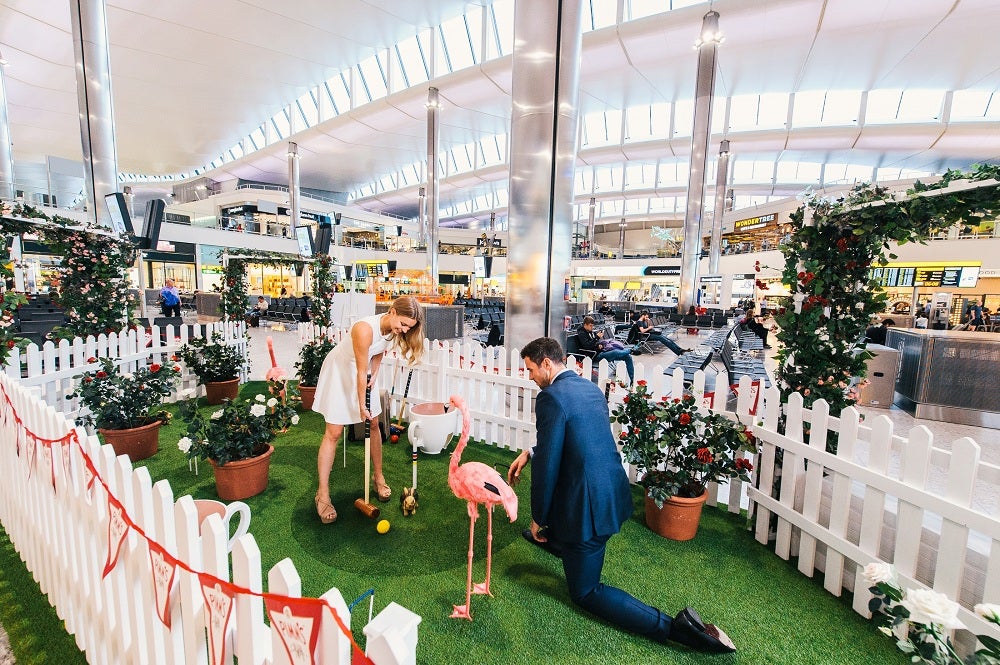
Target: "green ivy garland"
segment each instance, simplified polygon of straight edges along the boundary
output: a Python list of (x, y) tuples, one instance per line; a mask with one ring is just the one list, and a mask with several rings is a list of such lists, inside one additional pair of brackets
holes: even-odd
[[(133, 323), (133, 312), (138, 302), (130, 291), (128, 271), (137, 258), (137, 249), (130, 239), (109, 235), (106, 227), (86, 224), (58, 215), (49, 216), (33, 207), (20, 203), (4, 209), (4, 216), (0, 230), (5, 235), (33, 233), (57, 255), (61, 256), (57, 302), (65, 311), (67, 323), (54, 329), (51, 334), (52, 339), (69, 339), (115, 332)], [(37, 219), (50, 222), (44, 225), (29, 223), (26, 219)]]
[[(829, 403), (832, 416), (856, 402), (856, 395), (848, 390), (852, 377), (865, 377), (868, 356), (855, 350), (874, 314), (884, 311), (886, 296), (870, 278), (869, 269), (897, 257), (889, 251), (890, 243), (925, 242), (932, 234), (973, 217), (996, 217), (1000, 210), (1000, 166), (976, 166), (972, 172), (948, 171), (940, 182), (930, 185), (918, 183), (902, 197), (869, 183), (856, 186), (847, 197), (834, 201), (814, 196), (792, 214), (792, 240), (781, 248), (786, 260), (781, 279), (793, 296), (783, 299), (784, 312), (775, 316), (782, 348), (777, 352), (777, 383), (784, 403), (792, 392), (802, 393), (806, 407), (821, 398)], [(992, 181), (971, 189), (934, 193), (963, 178), (972, 181)]]
[(328, 255), (316, 256), (312, 267), (312, 290), (311, 319), (314, 324), (321, 327), (329, 327), (333, 293), (335, 289), (335, 274), (333, 270), (334, 260)]

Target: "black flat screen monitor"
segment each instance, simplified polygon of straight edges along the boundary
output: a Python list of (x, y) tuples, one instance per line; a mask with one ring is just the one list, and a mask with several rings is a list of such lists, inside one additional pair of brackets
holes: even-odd
[(164, 219), (165, 203), (164, 199), (153, 199), (146, 202), (141, 236), (144, 240), (142, 244), (144, 248), (155, 250), (158, 243), (161, 225)]
[(315, 240), (315, 247), (316, 253), (322, 256), (329, 254), (332, 237), (332, 226), (328, 224), (322, 224), (322, 222), (317, 229)]
[(134, 235), (133, 227), (124, 196), (122, 193), (117, 192), (105, 195), (105, 201), (107, 205), (111, 219), (112, 228), (119, 236), (126, 235)]
[(298, 244), (299, 254), (304, 257), (312, 257), (314, 252), (313, 247), (313, 241), (311, 227), (305, 226), (296, 226), (295, 231), (296, 239)]

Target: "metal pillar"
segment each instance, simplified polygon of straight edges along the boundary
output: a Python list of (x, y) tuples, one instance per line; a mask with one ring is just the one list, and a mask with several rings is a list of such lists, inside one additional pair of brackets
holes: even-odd
[(564, 279), (569, 273), (573, 226), (572, 207), (577, 136), (579, 59), (582, 39), (582, 0), (563, 0), (559, 2), (516, 2), (514, 12), (514, 46), (512, 68), (512, 103), (508, 229), (509, 233), (505, 343), (508, 348), (522, 348), (528, 341), (543, 335), (555, 336), (560, 339), (564, 316), (567, 310), (563, 297)]
[(718, 274), (721, 249), (721, 239), (722, 231), (730, 156), (730, 143), (727, 139), (720, 142), (720, 150), (717, 162), (717, 174), (714, 199), (714, 208), (709, 261), (709, 274)]
[[(11, 140), (5, 88), (4, 71), (5, 59), (0, 67), (0, 197), (4, 198), (13, 199), (15, 192), (12, 144)], [(0, 55), (0, 60), (4, 59)]]
[(595, 247), (594, 243), (595, 239), (595, 224), (596, 202), (596, 197), (591, 197), (589, 204), (588, 226), (587, 235), (588, 257), (590, 258), (595, 257)]
[(619, 238), (618, 259), (625, 259), (625, 248), (626, 224), (626, 220), (624, 216), (619, 223)]
[(299, 156), (296, 142), (288, 142), (288, 149), (287, 153), (288, 165), (288, 184), (291, 225), (293, 229), (299, 225), (300, 219), (300, 187)]
[(418, 224), (417, 247), (426, 247), (426, 189), (422, 185), (419, 189), (418, 200)]
[(437, 296), (439, 279), (439, 180), (438, 157), (439, 129), (439, 112), (440, 106), (438, 89), (431, 86), (428, 90), (427, 113), (427, 195), (426, 206), (428, 234), (427, 251), (430, 276), (431, 294)]
[(111, 228), (110, 214), (103, 202), (104, 195), (118, 191), (118, 176), (105, 2), (104, 0), (70, 0), (71, 16), (80, 118), (85, 187), (90, 220)]
[(689, 306), (697, 304), (696, 297), (699, 261), (701, 254), (701, 231), (704, 206), (705, 172), (708, 145), (711, 129), (711, 115), (713, 103), (717, 48), (722, 39), (719, 29), (719, 12), (711, 11), (704, 16), (701, 36), (696, 42), (698, 53), (694, 116), (687, 196), (687, 207), (683, 229), (681, 272), (678, 296), (678, 311), (685, 311)]

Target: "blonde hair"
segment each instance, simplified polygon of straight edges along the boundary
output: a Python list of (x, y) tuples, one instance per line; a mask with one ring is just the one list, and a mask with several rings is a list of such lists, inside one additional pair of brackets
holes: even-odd
[(403, 355), (411, 366), (419, 363), (424, 350), (424, 311), (419, 302), (413, 296), (401, 296), (392, 303), (391, 308), (398, 316), (412, 319), (416, 321), (415, 325), (402, 335), (396, 337), (396, 344), (401, 348)]

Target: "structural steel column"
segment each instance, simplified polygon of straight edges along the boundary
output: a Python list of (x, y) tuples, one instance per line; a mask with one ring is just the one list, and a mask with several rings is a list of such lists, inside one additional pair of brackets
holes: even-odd
[(529, 341), (544, 334), (560, 338), (566, 306), (563, 296), (564, 281), (569, 272), (572, 238), (572, 207), (577, 136), (579, 59), (581, 48), (581, 0), (557, 0), (553, 2), (516, 2), (514, 13), (514, 44), (512, 68), (512, 105), (508, 231), (510, 238), (507, 269), (507, 302), (505, 322), (505, 346), (521, 348)]
[(422, 185), (419, 189), (418, 200), (418, 224), (417, 247), (426, 247), (426, 189)]
[(721, 249), (721, 239), (722, 231), (730, 156), (730, 143), (727, 139), (720, 142), (720, 150), (717, 162), (717, 174), (714, 199), (714, 208), (709, 261), (709, 274), (718, 274)]
[(623, 217), (619, 224), (619, 236), (618, 259), (625, 259), (625, 248), (626, 228), (627, 226), (625, 217)]
[(103, 201), (105, 195), (118, 191), (118, 175), (106, 16), (105, 0), (70, 0), (71, 16), (80, 118), (85, 187), (90, 220), (111, 227), (110, 215)]
[(300, 183), (299, 156), (296, 142), (288, 142), (288, 150), (287, 154), (288, 162), (288, 185), (291, 223), (293, 229), (299, 225), (300, 221)]
[(595, 234), (596, 197), (591, 197), (589, 204), (588, 224), (587, 235), (588, 257), (595, 257), (595, 248), (594, 244)]
[(13, 199), (15, 191), (12, 145), (9, 127), (9, 122), (6, 97), (3, 65), (0, 65), (0, 197), (4, 198)]
[(440, 106), (438, 89), (431, 86), (428, 90), (427, 113), (427, 191), (426, 204), (428, 239), (427, 245), (428, 265), (431, 283), (431, 295), (437, 295), (439, 279), (439, 176), (438, 161), (439, 125), (439, 112)]
[(697, 305), (696, 296), (699, 262), (701, 254), (702, 217), (704, 208), (705, 176), (708, 144), (711, 130), (711, 114), (713, 101), (717, 48), (722, 38), (719, 29), (719, 12), (711, 11), (704, 16), (701, 35), (696, 44), (698, 52), (694, 116), (687, 196), (687, 207), (683, 229), (681, 272), (678, 296), (678, 311), (686, 311), (690, 305)]

